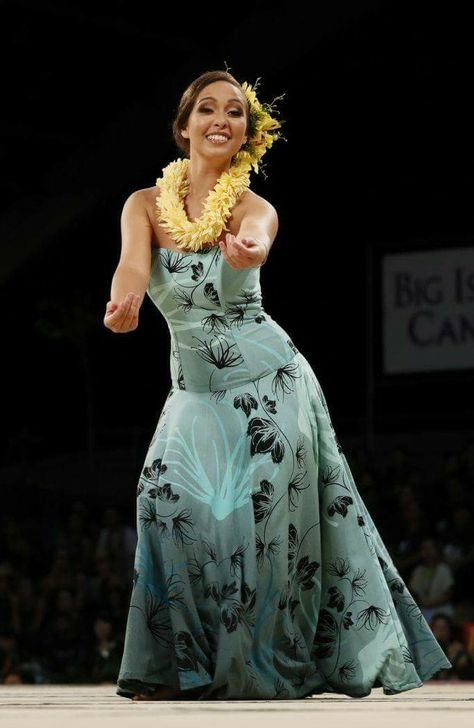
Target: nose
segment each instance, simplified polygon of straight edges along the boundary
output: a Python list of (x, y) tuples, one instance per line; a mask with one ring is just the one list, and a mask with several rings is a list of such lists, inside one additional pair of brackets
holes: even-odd
[(216, 119), (215, 124), (219, 127), (221, 127), (226, 126), (226, 122), (225, 118), (221, 119)]

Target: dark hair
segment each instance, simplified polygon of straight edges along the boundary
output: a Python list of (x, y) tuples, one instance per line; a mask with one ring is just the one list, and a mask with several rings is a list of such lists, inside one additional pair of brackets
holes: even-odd
[(240, 83), (227, 71), (216, 70), (203, 73), (192, 82), (183, 93), (181, 97), (176, 115), (172, 124), (172, 130), (174, 139), (179, 149), (189, 158), (190, 150), (190, 141), (182, 136), (181, 129), (185, 127), (192, 111), (197, 98), (202, 89), (211, 83), (218, 81), (225, 81), (230, 83), (237, 87), (241, 92), (246, 102), (245, 106), (246, 110), (247, 124), (246, 133), (248, 138), (246, 143), (242, 145), (241, 149), (245, 149), (251, 133), (250, 106), (247, 98)]

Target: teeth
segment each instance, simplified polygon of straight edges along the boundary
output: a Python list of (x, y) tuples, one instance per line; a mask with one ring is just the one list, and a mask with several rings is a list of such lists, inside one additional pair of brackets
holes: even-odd
[(227, 137), (219, 135), (211, 135), (207, 136), (207, 138), (212, 141), (216, 141), (220, 143), (223, 142), (227, 141)]

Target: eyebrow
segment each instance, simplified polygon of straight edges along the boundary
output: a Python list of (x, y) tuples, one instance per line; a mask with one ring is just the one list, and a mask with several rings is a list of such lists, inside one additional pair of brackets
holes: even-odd
[[(209, 99), (218, 100), (214, 97), (210, 96), (206, 97), (204, 97), (200, 99), (198, 103), (199, 103), (205, 100), (205, 99)], [(243, 105), (241, 100), (237, 98), (233, 97), (234, 98), (229, 99), (228, 103), (232, 102), (230, 101), (235, 101)]]

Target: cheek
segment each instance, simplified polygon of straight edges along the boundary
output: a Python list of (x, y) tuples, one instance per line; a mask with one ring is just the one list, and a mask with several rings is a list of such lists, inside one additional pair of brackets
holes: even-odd
[(189, 117), (188, 131), (189, 129), (190, 136), (201, 136), (205, 133), (207, 128), (209, 124), (204, 115), (198, 115)]
[(241, 118), (243, 119), (235, 119), (232, 125), (232, 127), (235, 133), (240, 135), (244, 135), (246, 131), (247, 125), (245, 118)]
[(199, 137), (203, 137), (207, 130), (207, 125), (202, 123), (201, 123), (194, 125), (194, 136)]

